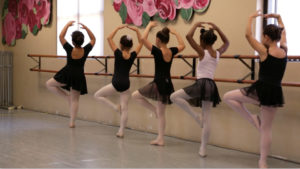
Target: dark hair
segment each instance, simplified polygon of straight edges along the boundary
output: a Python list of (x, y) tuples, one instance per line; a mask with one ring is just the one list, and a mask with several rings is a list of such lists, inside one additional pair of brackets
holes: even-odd
[(215, 34), (213, 29), (205, 30), (206, 29), (201, 29), (201, 31), (200, 40), (207, 45), (213, 45), (217, 39), (217, 36)]
[(81, 46), (84, 42), (84, 34), (82, 32), (78, 31), (74, 31), (71, 36), (72, 36), (72, 41), (74, 42), (75, 46), (80, 47), (81, 47)]
[(133, 43), (132, 39), (127, 36), (128, 35), (123, 35), (120, 40), (120, 44), (121, 44), (123, 48), (129, 49), (132, 48), (133, 44)]
[(162, 43), (167, 44), (169, 42), (170, 36), (169, 34), (170, 32), (169, 28), (166, 27), (164, 28), (160, 31), (157, 33), (156, 37), (159, 38)]
[(264, 28), (263, 35), (267, 35), (272, 41), (280, 41), (281, 39), (281, 35), (283, 30), (284, 29), (278, 26), (273, 24), (270, 24), (268, 25)]

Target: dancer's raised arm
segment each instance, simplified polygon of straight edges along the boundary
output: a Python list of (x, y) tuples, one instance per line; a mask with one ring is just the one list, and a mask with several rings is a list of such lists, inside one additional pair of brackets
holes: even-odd
[(258, 17), (261, 16), (262, 16), (262, 14), (260, 10), (257, 11), (249, 17), (247, 26), (246, 31), (246, 38), (253, 49), (257, 51), (259, 54), (259, 56), (264, 58), (267, 57), (267, 49), (263, 44), (256, 40), (253, 34), (252, 29), (253, 20)]
[(142, 37), (142, 41), (146, 48), (151, 51), (152, 49), (152, 45), (153, 47), (152, 43), (148, 40), (149, 31), (150, 32), (152, 28), (157, 26), (157, 22), (153, 21), (150, 21), (145, 30)]
[(286, 50), (287, 52), (287, 43), (286, 32), (284, 24), (282, 19), (280, 15), (278, 14), (267, 14), (263, 16), (266, 18), (273, 18), (277, 19), (278, 23), (278, 26), (282, 28), (283, 30), (281, 36), (280, 46)]
[(177, 45), (178, 50), (178, 54), (179, 53), (185, 49), (185, 45), (183, 39), (182, 38), (179, 34), (174, 28), (170, 27), (168, 27), (170, 31), (171, 34), (175, 35), (178, 42), (178, 47)]
[(143, 46), (143, 43), (141, 38), (141, 34), (139, 30), (138, 29), (138, 28), (130, 26), (127, 26), (128, 28), (136, 32), (138, 40), (138, 46), (136, 48), (136, 50), (135, 50), (137, 54), (139, 54)]
[(76, 22), (74, 21), (69, 21), (64, 27), (61, 32), (59, 36), (60, 41), (63, 46), (67, 41), (65, 38), (65, 36), (69, 27), (72, 26), (74, 26), (72, 25)]
[(206, 23), (212, 26), (212, 29), (216, 30), (220, 36), (223, 42), (223, 44), (220, 48), (216, 49), (221, 53), (219, 54), (223, 54), (228, 48), (230, 44), (228, 39), (221, 29), (213, 23), (211, 22)]
[(85, 25), (81, 23), (79, 23), (82, 27), (81, 28), (86, 30), (90, 39), (90, 42), (89, 42), (93, 47), (95, 45), (96, 39), (94, 35), (90, 29)]
[(203, 57), (204, 55), (204, 49), (195, 41), (193, 37), (195, 32), (198, 27), (200, 28), (202, 27), (203, 29), (203, 26), (204, 22), (199, 22), (195, 24), (194, 25), (190, 30), (186, 36), (186, 38), (189, 43), (194, 50), (198, 53), (199, 57)]
[(114, 43), (113, 39), (117, 32), (122, 29), (126, 27), (128, 25), (122, 25), (118, 27), (112, 32), (111, 33), (107, 38), (107, 40), (111, 49), (114, 51), (117, 49), (117, 45)]

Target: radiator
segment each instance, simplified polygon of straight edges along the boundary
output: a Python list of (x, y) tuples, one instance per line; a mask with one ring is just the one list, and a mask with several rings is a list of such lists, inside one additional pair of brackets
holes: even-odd
[(2, 51), (0, 51), (0, 108), (8, 108), (13, 105), (13, 81), (13, 56), (12, 52)]

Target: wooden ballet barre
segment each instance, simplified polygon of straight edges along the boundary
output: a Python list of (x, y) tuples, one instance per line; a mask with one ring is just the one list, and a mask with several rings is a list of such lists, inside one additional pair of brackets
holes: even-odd
[[(219, 58), (226, 59), (259, 59), (259, 56), (249, 55), (223, 55)], [(28, 57), (35, 58), (33, 57), (44, 58), (66, 58), (66, 56), (60, 55), (50, 55), (32, 54), (28, 54)], [(176, 58), (197, 58), (200, 56), (194, 55), (177, 55), (173, 57)], [(113, 56), (90, 56), (88, 58), (108, 59), (112, 59), (115, 57)], [(154, 57), (152, 56), (137, 56), (137, 58), (146, 59), (150, 59)], [(300, 56), (288, 56), (288, 59), (300, 59)]]
[[(217, 82), (230, 83), (234, 83), (247, 84), (251, 84), (255, 82), (255, 80), (240, 80), (230, 79), (216, 78), (213, 80)], [(184, 76), (171, 76), (172, 79), (192, 80), (196, 80), (197, 79), (196, 77)], [(294, 82), (284, 82), (283, 81), (282, 86), (291, 87), (300, 87), (300, 83)], [(135, 74), (130, 74), (130, 77), (150, 78), (154, 78), (154, 75)], [(52, 73), (56, 73), (59, 71), (51, 70), (44, 70), (32, 68), (30, 71), (41, 72)], [(104, 76), (113, 76), (113, 74), (109, 73), (85, 73), (85, 75), (89, 75)]]

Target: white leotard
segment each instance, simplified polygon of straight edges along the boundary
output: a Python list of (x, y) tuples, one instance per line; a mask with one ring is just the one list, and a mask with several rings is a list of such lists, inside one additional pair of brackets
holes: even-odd
[(199, 59), (197, 67), (197, 79), (206, 78), (213, 79), (214, 77), (215, 71), (218, 64), (219, 59), (220, 55), (219, 51), (216, 51), (216, 58), (215, 58), (211, 56), (208, 50), (204, 50), (204, 54), (205, 53), (203, 58), (200, 62), (200, 59)]

